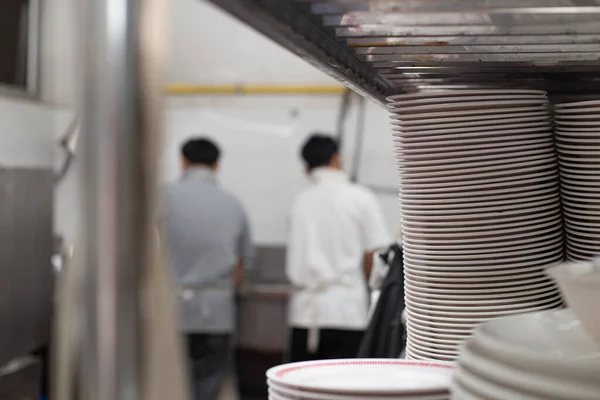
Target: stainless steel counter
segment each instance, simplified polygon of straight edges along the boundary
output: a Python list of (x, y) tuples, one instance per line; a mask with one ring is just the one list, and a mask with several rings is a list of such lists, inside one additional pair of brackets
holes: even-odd
[(290, 286), (283, 284), (249, 284), (238, 293), (237, 347), (259, 351), (277, 353), (284, 353), (287, 348), (288, 329), (287, 320), (287, 308)]

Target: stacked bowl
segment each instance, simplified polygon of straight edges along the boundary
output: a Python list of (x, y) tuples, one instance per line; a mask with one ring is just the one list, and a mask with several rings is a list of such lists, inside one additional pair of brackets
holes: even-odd
[(490, 319), (511, 314), (562, 307), (562, 299), (553, 282), (544, 273), (545, 268), (563, 260), (563, 235), (557, 165), (552, 130), (552, 121), (545, 92), (532, 90), (476, 90), (470, 91), (436, 92), (391, 96), (389, 100), (400, 179), (400, 196), (405, 266), (405, 283), (408, 338), (406, 354), (408, 359), (453, 361), (461, 342), (468, 338), (477, 324)]
[(349, 359), (347, 360), (332, 360), (312, 361), (280, 365), (267, 371), (267, 379), (269, 387), (269, 400), (449, 400), (449, 390), (454, 365), (438, 362), (419, 362), (390, 359)]
[(585, 260), (590, 259), (600, 254), (600, 242), (597, 238), (600, 233), (600, 101), (587, 101), (581, 102), (560, 104), (555, 106), (555, 132), (556, 144), (559, 156), (559, 163), (565, 219), (567, 247), (567, 258), (571, 260)]
[(588, 334), (583, 330), (581, 322), (571, 310), (539, 312), (495, 320), (478, 327), (473, 336), (462, 347), (452, 384), (452, 400), (595, 400), (600, 398), (600, 345), (592, 340)]

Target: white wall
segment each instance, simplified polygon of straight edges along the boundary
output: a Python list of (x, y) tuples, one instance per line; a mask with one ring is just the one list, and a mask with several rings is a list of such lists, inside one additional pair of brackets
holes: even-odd
[[(224, 155), (219, 178), (223, 185), (241, 199), (249, 212), (257, 240), (261, 243), (285, 243), (286, 217), (293, 198), (305, 185), (307, 181), (299, 158), (299, 149), (308, 134), (316, 130), (334, 133), (339, 99), (333, 98), (292, 97), (274, 100), (273, 98), (228, 98), (227, 104), (205, 104), (200, 107), (169, 107), (166, 149), (164, 160), (165, 180), (173, 180), (179, 176), (179, 147), (186, 138), (196, 135), (207, 135), (215, 139), (223, 149)], [(367, 110), (367, 134), (370, 138), (363, 148), (363, 159), (358, 179), (362, 183), (394, 189), (396, 185), (396, 176), (386, 112), (377, 105), (371, 104)], [(390, 230), (397, 230), (398, 217), (397, 196), (386, 194), (380, 196), (388, 218)], [(345, 127), (348, 132), (345, 165), (351, 168), (355, 115), (350, 115), (349, 124)]]
[(46, 168), (51, 167), (54, 161), (53, 122), (53, 111), (45, 106), (35, 102), (0, 96), (0, 166), (5, 167), (23, 167)]
[[(206, 134), (217, 140), (225, 152), (220, 178), (224, 186), (240, 197), (247, 207), (258, 243), (284, 243), (286, 214), (292, 199), (306, 183), (298, 157), (299, 145), (312, 130), (333, 131), (340, 101), (339, 97), (285, 96), (210, 96), (168, 99), (166, 111), (166, 142), (163, 173), (167, 181), (179, 176), (178, 147), (189, 135)], [(333, 84), (333, 80), (307, 63), (210, 4), (200, 0), (174, 0), (172, 19), (173, 42), (168, 63), (167, 82), (195, 84)], [(50, 80), (45, 91), (45, 99), (58, 107), (55, 113), (56, 134), (61, 133), (69, 124), (74, 103), (76, 67), (75, 0), (53, 0), (52, 14), (46, 16), (53, 29), (47, 50), (45, 74)], [(366, 125), (367, 138), (363, 147), (363, 161), (359, 176), (360, 182), (393, 189), (396, 185), (395, 163), (393, 159), (391, 135), (385, 110), (374, 104), (368, 104)], [(77, 171), (75, 168), (57, 190), (56, 228), (71, 238), (75, 235), (76, 222), (73, 217), (78, 207)], [(380, 198), (392, 231), (397, 229), (398, 216), (397, 195), (382, 194)], [(350, 163), (356, 114), (349, 115), (346, 163)]]
[(168, 75), (168, 82), (175, 83), (232, 84), (246, 83), (331, 84), (336, 82), (296, 56), (219, 9), (215, 6), (203, 0), (174, 0), (173, 4), (172, 25), (173, 37)]
[(78, 87), (76, 78), (78, 74), (77, 63), (79, 41), (82, 36), (78, 30), (78, 25), (81, 2), (77, 0), (42, 0), (42, 30), (41, 53), (41, 100), (45, 103), (55, 107), (70, 108), (75, 104), (75, 95)]

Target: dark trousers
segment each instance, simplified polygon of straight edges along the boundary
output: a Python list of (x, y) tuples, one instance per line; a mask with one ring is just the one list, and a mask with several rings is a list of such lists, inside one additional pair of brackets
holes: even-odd
[(356, 358), (357, 354), (363, 335), (363, 331), (353, 330), (329, 329), (320, 329), (319, 333), (320, 337), (318, 349), (315, 353), (308, 352), (308, 329), (298, 328), (293, 328), (291, 334), (290, 361), (295, 362), (325, 359), (333, 359)]
[(192, 376), (193, 394), (192, 400), (216, 400), (218, 399), (222, 383), (226, 373), (230, 354), (229, 350), (230, 340), (230, 334), (187, 334), (188, 347)]

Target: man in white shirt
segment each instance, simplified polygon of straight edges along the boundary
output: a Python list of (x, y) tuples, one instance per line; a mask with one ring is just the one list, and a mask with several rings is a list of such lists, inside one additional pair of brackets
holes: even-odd
[(373, 251), (387, 246), (393, 241), (388, 232), (381, 209), (374, 194), (365, 188), (351, 182), (343, 171), (337, 142), (331, 137), (315, 134), (305, 143), (301, 153), (312, 185), (299, 195), (292, 206), (287, 253), (286, 273), (295, 290), (290, 299), (289, 321), (292, 328), (290, 356), (291, 361), (355, 357), (367, 322), (368, 306), (368, 293), (365, 279), (371, 271)]

